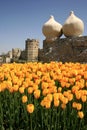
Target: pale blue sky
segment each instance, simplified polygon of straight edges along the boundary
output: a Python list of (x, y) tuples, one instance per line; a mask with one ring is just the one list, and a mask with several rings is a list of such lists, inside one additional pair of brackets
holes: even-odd
[(25, 47), (25, 41), (27, 38), (40, 40), (38, 41), (40, 42), (39, 44), (40, 48), (42, 47), (43, 43), (43, 41), (45, 38), (42, 33), (42, 27), (45, 22), (49, 19), (50, 15), (53, 15), (56, 21), (62, 24), (63, 25), (66, 19), (69, 15), (70, 11), (73, 10), (76, 16), (82, 19), (84, 23), (85, 29), (83, 35), (86, 36), (87, 34), (87, 13), (86, 15), (87, 9), (87, 0), (47, 0), (0, 0), (0, 55), (2, 52), (6, 52), (12, 49), (13, 48), (20, 48), (23, 50)]

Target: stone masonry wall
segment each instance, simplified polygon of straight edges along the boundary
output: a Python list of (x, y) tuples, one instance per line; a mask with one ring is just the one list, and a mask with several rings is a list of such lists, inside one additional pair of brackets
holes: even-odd
[(87, 62), (87, 36), (82, 36), (84, 37), (67, 38), (58, 39), (54, 41), (50, 42), (49, 40), (48, 43), (45, 39), (43, 42), (43, 49), (38, 51), (40, 52), (39, 53), (38, 60), (44, 62), (56, 61), (69, 62), (78, 62), (83, 63)]
[(39, 41), (34, 39), (30, 40), (31, 39), (27, 39), (26, 42), (25, 50), (26, 56), (26, 60), (29, 61), (38, 61), (38, 47)]

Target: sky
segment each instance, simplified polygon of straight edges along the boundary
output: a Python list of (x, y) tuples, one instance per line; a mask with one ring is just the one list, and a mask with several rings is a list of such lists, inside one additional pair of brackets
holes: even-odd
[(42, 28), (44, 24), (44, 23), (48, 21), (50, 17), (50, 15), (53, 15), (56, 21), (63, 25), (65, 21), (68, 17), (70, 13), (70, 11), (74, 11), (74, 14), (82, 20), (83, 20), (84, 24), (84, 31), (83, 36), (86, 36), (87, 34), (87, 13), (86, 15), (87, 9), (87, 0), (47, 0), (0, 0), (0, 54), (5, 53), (12, 50), (12, 48), (19, 48), (22, 50), (26, 49), (25, 48), (25, 41), (28, 39), (35, 39), (39, 40), (39, 48), (42, 48), (43, 46), (43, 41), (45, 38), (43, 34), (42, 33)]

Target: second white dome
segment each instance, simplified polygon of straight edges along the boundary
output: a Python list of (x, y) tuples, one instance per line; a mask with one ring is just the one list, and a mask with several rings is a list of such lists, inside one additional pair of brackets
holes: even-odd
[(63, 34), (67, 37), (81, 36), (84, 30), (84, 24), (82, 20), (76, 16), (75, 15), (73, 11), (71, 11), (69, 16), (66, 20), (63, 26), (63, 27), (62, 31), (63, 29)]

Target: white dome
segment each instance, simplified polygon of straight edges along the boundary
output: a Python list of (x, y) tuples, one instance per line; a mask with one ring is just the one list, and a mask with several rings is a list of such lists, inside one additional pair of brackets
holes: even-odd
[(56, 22), (53, 16), (50, 16), (50, 19), (43, 25), (42, 30), (43, 35), (46, 37), (46, 40), (53, 40), (61, 36), (62, 34), (62, 25), (60, 23)]
[(63, 26), (62, 31), (63, 29), (63, 33), (66, 37), (70, 37), (71, 36), (72, 37), (77, 36), (81, 36), (84, 30), (84, 24), (82, 20), (76, 16), (75, 16), (73, 11), (71, 11), (69, 16), (66, 20)]

